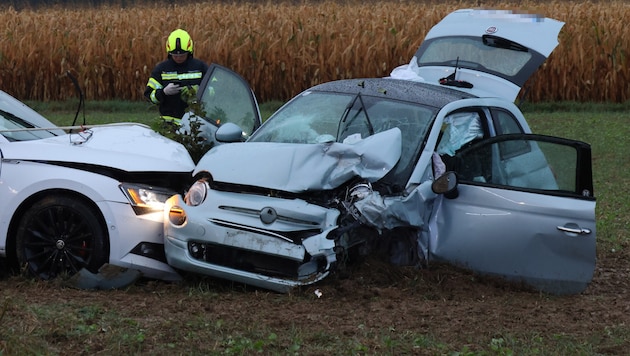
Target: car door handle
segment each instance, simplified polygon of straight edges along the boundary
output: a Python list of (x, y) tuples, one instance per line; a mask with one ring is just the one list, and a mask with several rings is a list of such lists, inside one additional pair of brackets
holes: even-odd
[(557, 226), (557, 229), (561, 231), (577, 234), (582, 235), (590, 234), (591, 232), (591, 230), (586, 228), (572, 227), (561, 226)]

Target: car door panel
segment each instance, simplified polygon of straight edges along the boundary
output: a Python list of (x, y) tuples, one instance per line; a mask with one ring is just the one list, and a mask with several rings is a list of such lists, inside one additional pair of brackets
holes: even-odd
[(456, 155), (455, 164), (449, 164), (461, 179), (458, 184), (458, 196), (452, 200), (442, 197), (438, 201), (431, 224), (432, 235), (429, 247), (433, 258), (446, 261), (484, 274), (499, 275), (511, 280), (519, 280), (539, 290), (555, 294), (573, 294), (582, 292), (592, 279), (596, 261), (595, 199), (592, 196), (592, 179), (590, 175), (590, 146), (580, 142), (537, 135), (503, 135), (480, 143)]
[[(512, 280), (523, 280), (538, 289), (555, 294), (574, 294), (584, 290), (592, 278), (595, 262), (595, 241), (594, 202), (564, 197), (554, 197), (509, 190), (459, 184), (459, 196), (455, 199), (442, 199), (433, 226), (438, 232), (430, 246), (433, 257), (479, 272), (504, 276)], [(583, 235), (561, 231), (558, 226), (578, 228), (591, 232)]]

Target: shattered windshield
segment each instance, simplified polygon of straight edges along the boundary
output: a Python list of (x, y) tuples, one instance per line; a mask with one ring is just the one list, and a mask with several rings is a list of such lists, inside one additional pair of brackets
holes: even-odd
[(515, 77), (528, 63), (533, 55), (525, 48), (511, 41), (490, 36), (484, 36), (483, 38), (475, 37), (443, 37), (427, 41), (419, 48), (416, 56), (418, 66), (457, 66), (461, 68), (467, 68), (497, 74), (501, 77)]
[(328, 142), (355, 143), (367, 137), (396, 127), (400, 129), (402, 134), (402, 152), (400, 161), (393, 175), (403, 179), (416, 160), (435, 113), (435, 109), (414, 103), (400, 101), (387, 97), (378, 97), (344, 93), (307, 91), (295, 98), (277, 112), (250, 137), (249, 142), (266, 142), (310, 144)]
[(249, 141), (259, 142), (300, 143), (343, 142), (354, 141), (365, 138), (373, 134), (388, 130), (394, 127), (400, 128), (404, 137), (406, 132), (410, 133), (404, 143), (417, 146), (426, 133), (434, 113), (432, 108), (427, 107), (412, 103), (398, 101), (387, 98), (325, 92), (316, 92), (308, 91), (297, 97), (278, 111), (253, 135)]

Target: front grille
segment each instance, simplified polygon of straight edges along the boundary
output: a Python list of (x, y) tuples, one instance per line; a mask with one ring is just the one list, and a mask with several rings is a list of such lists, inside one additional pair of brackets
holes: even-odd
[(279, 256), (274, 256), (254, 251), (214, 244), (194, 242), (188, 242), (188, 249), (191, 256), (196, 259), (204, 262), (248, 272), (262, 274), (267, 276), (274, 277), (297, 279), (299, 266), (307, 261), (297, 261)]

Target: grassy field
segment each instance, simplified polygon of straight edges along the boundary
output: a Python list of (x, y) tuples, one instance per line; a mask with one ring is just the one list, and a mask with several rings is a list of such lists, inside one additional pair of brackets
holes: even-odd
[[(187, 279), (184, 284), (147, 283), (116, 291), (80, 291), (18, 277), (0, 277), (0, 355), (111, 355), (115, 354), (196, 355), (216, 354), (315, 355), (619, 355), (630, 349), (630, 317), (627, 304), (630, 299), (630, 280), (628, 231), (630, 227), (630, 159), (630, 108), (626, 105), (550, 103), (524, 106), (523, 110), (534, 132), (581, 140), (592, 144), (595, 192), (597, 203), (598, 268), (592, 284), (584, 295), (563, 297), (546, 296), (482, 280), (472, 275), (441, 268), (428, 271), (403, 271), (368, 266), (366, 272), (341, 281), (330, 281), (317, 287), (324, 291), (324, 298), (314, 298), (312, 288), (288, 296), (256, 291), (207, 279)], [(86, 119), (88, 124), (136, 120), (148, 124), (157, 119), (154, 109), (143, 103), (115, 102), (87, 102)], [(28, 103), (59, 125), (71, 124), (75, 113), (74, 103)]]

